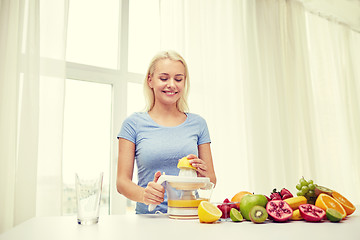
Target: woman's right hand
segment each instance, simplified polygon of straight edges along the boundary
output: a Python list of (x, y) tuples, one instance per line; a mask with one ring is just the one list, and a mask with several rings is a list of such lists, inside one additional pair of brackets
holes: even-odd
[(151, 204), (157, 205), (163, 202), (164, 200), (164, 195), (165, 191), (164, 187), (160, 184), (157, 183), (158, 180), (161, 175), (161, 172), (159, 171), (155, 173), (153, 181), (148, 183), (147, 187), (144, 189), (143, 202), (148, 205)]

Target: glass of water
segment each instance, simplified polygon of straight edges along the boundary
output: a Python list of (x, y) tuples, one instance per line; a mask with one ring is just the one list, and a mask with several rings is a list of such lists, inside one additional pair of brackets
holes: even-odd
[(102, 171), (99, 176), (91, 178), (87, 177), (81, 177), (77, 172), (75, 175), (76, 194), (77, 204), (77, 216), (78, 224), (85, 225), (95, 224), (98, 223), (101, 195), (102, 189), (103, 175)]

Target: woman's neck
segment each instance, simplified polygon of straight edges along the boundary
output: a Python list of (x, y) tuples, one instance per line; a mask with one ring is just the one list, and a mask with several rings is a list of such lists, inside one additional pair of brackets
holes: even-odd
[(151, 118), (156, 122), (161, 125), (170, 127), (179, 125), (185, 121), (186, 119), (186, 115), (182, 112), (181, 112), (175, 107), (168, 108), (158, 107), (157, 108), (156, 105), (148, 112)]
[(155, 115), (161, 115), (166, 116), (170, 115), (175, 116), (183, 112), (181, 112), (177, 109), (176, 105), (168, 106), (164, 106), (157, 104), (155, 104), (151, 110), (150, 109), (149, 114), (150, 112)]

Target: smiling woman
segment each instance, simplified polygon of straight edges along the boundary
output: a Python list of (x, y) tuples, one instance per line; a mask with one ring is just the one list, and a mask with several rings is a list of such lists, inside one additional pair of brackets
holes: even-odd
[[(118, 135), (119, 143), (117, 186), (118, 191), (127, 198), (137, 202), (136, 213), (141, 214), (147, 214), (156, 211), (167, 212), (167, 198), (164, 194), (164, 187), (156, 182), (163, 173), (170, 175), (178, 175), (180, 170), (176, 167), (179, 159), (191, 156), (191, 163), (196, 169), (198, 176), (207, 177), (215, 184), (216, 179), (212, 161), (210, 146), (210, 137), (205, 120), (198, 115), (184, 111), (184, 107), (187, 107), (188, 74), (186, 62), (179, 54), (173, 51), (162, 51), (151, 60), (144, 82), (148, 104), (148, 111), (135, 113), (126, 118)], [(132, 181), (135, 162), (138, 168), (138, 184)], [(148, 210), (147, 204), (159, 205), (153, 210)]]

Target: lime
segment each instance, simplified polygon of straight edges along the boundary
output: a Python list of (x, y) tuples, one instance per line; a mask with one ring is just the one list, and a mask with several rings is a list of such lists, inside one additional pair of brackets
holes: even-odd
[(222, 213), (220, 209), (218, 208), (213, 204), (207, 201), (201, 201), (198, 207), (198, 215), (200, 222), (205, 223), (211, 223), (216, 221), (221, 217)]
[(232, 208), (230, 211), (230, 217), (232, 221), (236, 222), (243, 221), (243, 217), (241, 213), (235, 208)]
[(329, 207), (326, 211), (326, 215), (329, 221), (330, 220), (332, 222), (340, 222), (338, 221), (342, 220), (343, 216), (340, 212), (334, 209), (330, 208)]

